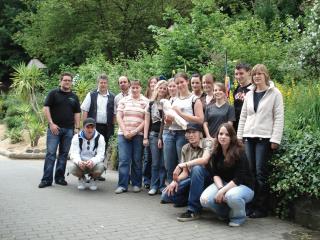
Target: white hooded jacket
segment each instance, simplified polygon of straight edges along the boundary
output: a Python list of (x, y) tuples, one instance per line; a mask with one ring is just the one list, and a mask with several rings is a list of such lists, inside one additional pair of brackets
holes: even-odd
[[(91, 160), (96, 164), (103, 161), (105, 157), (105, 142), (104, 138), (100, 133), (100, 136), (98, 140), (98, 144), (97, 149), (93, 150), (95, 143), (95, 137), (96, 139), (99, 133), (95, 131), (93, 138), (89, 140), (86, 139), (83, 131), (82, 130), (79, 134), (75, 134), (73, 137), (70, 150), (70, 158), (75, 164), (79, 164), (80, 161), (84, 161)], [(79, 143), (79, 136), (83, 139), (82, 147), (82, 151), (80, 148)]]
[(260, 101), (256, 113), (254, 110), (254, 94), (255, 86), (253, 85), (249, 86), (250, 90), (246, 95), (242, 108), (239, 122), (237, 135), (240, 140), (244, 137), (255, 138), (270, 138), (270, 142), (280, 144), (282, 137), (284, 125), (284, 108), (282, 95), (280, 91), (275, 87), (273, 82), (270, 81), (270, 85), (266, 92)]

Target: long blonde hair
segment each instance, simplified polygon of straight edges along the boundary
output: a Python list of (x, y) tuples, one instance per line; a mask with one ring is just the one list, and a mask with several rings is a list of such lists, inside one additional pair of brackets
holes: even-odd
[[(158, 90), (160, 86), (164, 84), (168, 85), (168, 82), (165, 80), (161, 80), (159, 81), (158, 81), (154, 89), (153, 93), (151, 97), (151, 101), (153, 101), (157, 100), (158, 96)], [(168, 91), (167, 89), (167, 94), (163, 97), (166, 99), (167, 99), (169, 95)]]

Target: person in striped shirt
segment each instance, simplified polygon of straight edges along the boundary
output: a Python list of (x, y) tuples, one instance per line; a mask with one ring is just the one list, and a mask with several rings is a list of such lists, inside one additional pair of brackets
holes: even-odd
[(127, 96), (120, 100), (117, 110), (117, 121), (119, 126), (118, 133), (119, 163), (118, 173), (119, 172), (118, 188), (114, 192), (118, 194), (128, 191), (129, 174), (130, 172), (130, 178), (133, 188), (132, 187), (133, 192), (141, 192), (142, 176), (142, 164), (143, 142), (143, 131), (146, 112), (148, 111), (149, 100), (141, 94), (141, 84), (139, 80), (133, 80), (131, 83), (131, 93)]

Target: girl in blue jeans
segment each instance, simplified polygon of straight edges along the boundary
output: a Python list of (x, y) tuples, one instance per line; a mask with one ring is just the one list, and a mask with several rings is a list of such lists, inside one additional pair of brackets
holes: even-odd
[[(202, 104), (199, 98), (192, 94), (189, 90), (189, 81), (188, 76), (184, 73), (177, 73), (174, 78), (178, 91), (178, 95), (172, 102), (172, 108), (183, 118), (188, 122), (203, 124), (204, 117)], [(175, 122), (173, 116), (165, 116), (165, 122), (169, 127), (168, 131), (165, 131), (163, 136), (164, 150), (164, 160), (167, 173), (167, 180), (169, 183), (173, 181), (172, 175), (175, 168), (180, 162), (181, 154), (181, 148), (188, 142), (185, 138), (185, 130)]]
[(144, 135), (143, 143), (145, 147), (149, 146), (151, 151), (152, 158), (151, 171), (151, 182), (150, 189), (148, 193), (150, 195), (157, 195), (158, 191), (162, 191), (165, 187), (165, 181), (166, 173), (164, 165), (162, 146), (162, 143), (160, 134), (160, 130), (163, 119), (163, 111), (161, 103), (160, 105), (160, 100), (168, 97), (167, 81), (161, 79), (156, 85), (154, 90), (153, 95), (149, 104), (149, 108), (145, 118)]
[(243, 145), (237, 138), (232, 125), (224, 122), (218, 129), (218, 130), (215, 142), (214, 152), (211, 160), (207, 166), (213, 177), (214, 183), (204, 190), (200, 198), (201, 205), (215, 212), (220, 218), (229, 220), (229, 226), (234, 227), (242, 225), (246, 219), (246, 213), (245, 208), (246, 204), (252, 200), (254, 195), (254, 180), (250, 170)]

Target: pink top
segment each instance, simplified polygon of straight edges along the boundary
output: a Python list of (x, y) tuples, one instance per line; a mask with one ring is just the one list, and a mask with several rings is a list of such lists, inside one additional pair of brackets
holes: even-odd
[[(132, 131), (136, 129), (144, 120), (145, 116), (145, 114), (148, 110), (148, 108), (149, 100), (141, 94), (139, 99), (135, 99), (130, 95), (125, 97), (120, 100), (118, 105), (117, 112), (121, 112), (122, 114), (122, 118), (125, 126), (128, 131)], [(119, 136), (124, 134), (119, 126), (118, 132)], [(143, 135), (143, 130), (137, 134), (142, 135)]]

